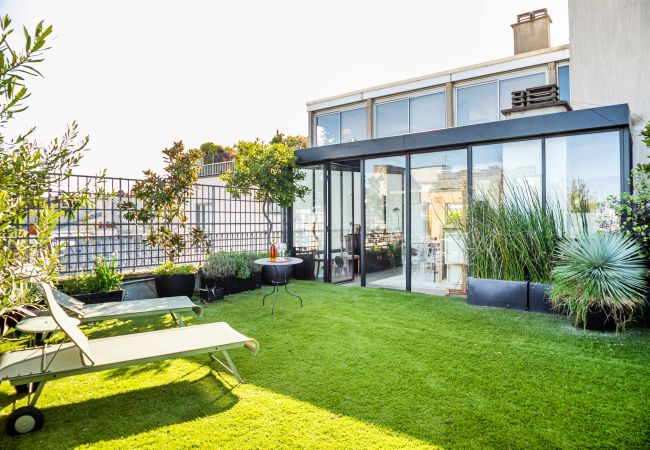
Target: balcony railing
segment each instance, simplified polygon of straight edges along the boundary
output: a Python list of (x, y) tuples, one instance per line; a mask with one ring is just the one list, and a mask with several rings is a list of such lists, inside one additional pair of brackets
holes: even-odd
[(209, 164), (205, 164), (200, 167), (199, 177), (209, 177), (218, 176), (223, 174), (227, 171), (233, 167), (233, 161), (228, 161), (224, 162), (214, 163)]

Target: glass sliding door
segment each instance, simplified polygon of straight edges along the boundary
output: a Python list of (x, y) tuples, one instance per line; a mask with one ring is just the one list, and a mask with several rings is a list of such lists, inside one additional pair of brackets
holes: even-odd
[(431, 153), (412, 155), (410, 164), (411, 190), (411, 291), (440, 295), (464, 294), (467, 269), (458, 228), (459, 221), (466, 212), (467, 204), (467, 149), (460, 149)]
[(301, 184), (310, 188), (304, 199), (295, 201), (293, 208), (293, 243), (292, 254), (304, 260), (301, 265), (294, 269), (294, 274), (298, 273), (297, 277), (305, 279), (317, 279), (323, 281), (325, 272), (324, 267), (326, 248), (325, 222), (326, 218), (325, 197), (325, 171), (323, 165), (301, 167), (305, 177)]
[(330, 169), (330, 226), (329, 254), (330, 280), (335, 283), (353, 280), (356, 266), (359, 258), (357, 250), (355, 253), (355, 228), (354, 205), (354, 168), (341, 164), (331, 164)]
[(406, 290), (405, 259), (405, 212), (406, 160), (405, 156), (398, 156), (365, 160), (364, 165), (365, 177), (364, 181), (365, 195), (365, 226), (366, 230), (365, 249), (365, 263), (366, 285), (370, 287), (379, 287)]

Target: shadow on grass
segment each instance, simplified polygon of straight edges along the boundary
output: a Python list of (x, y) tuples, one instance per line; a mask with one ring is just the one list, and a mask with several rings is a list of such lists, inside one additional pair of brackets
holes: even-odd
[[(42, 409), (45, 419), (44, 428), (57, 435), (50, 435), (49, 442), (59, 448), (65, 448), (122, 438), (170, 425), (178, 424), (229, 410), (238, 403), (238, 398), (212, 371), (197, 380), (186, 380), (75, 403), (71, 403)], [(31, 441), (41, 439), (40, 432), (14, 438), (16, 447), (37, 448)]]

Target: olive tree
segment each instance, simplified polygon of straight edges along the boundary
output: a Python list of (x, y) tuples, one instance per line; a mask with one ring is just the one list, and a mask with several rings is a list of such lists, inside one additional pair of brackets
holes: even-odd
[(53, 232), (59, 218), (64, 214), (72, 216), (77, 208), (90, 202), (90, 186), (75, 192), (49, 195), (52, 186), (60, 183), (68, 178), (81, 159), (89, 137), (79, 139), (77, 125), (74, 121), (62, 136), (53, 140), (48, 146), (42, 146), (32, 139), (35, 127), (13, 138), (6, 136), (6, 128), (11, 119), (27, 108), (25, 101), (30, 95), (26, 84), (27, 78), (41, 75), (35, 66), (42, 61), (47, 38), (52, 32), (51, 26), (45, 26), (40, 21), (32, 34), (24, 27), (20, 45), (13, 42), (11, 19), (6, 15), (0, 18), (0, 294), (0, 315), (3, 331), (7, 330), (5, 324), (7, 319), (17, 320), (20, 316), (28, 313), (30, 306), (40, 302), (40, 294), (33, 287), (40, 282), (50, 283), (58, 276), (60, 244), (56, 242)]

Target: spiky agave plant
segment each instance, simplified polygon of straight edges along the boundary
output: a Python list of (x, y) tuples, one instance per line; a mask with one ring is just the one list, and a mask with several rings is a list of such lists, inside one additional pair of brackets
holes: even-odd
[(645, 262), (638, 243), (618, 233), (603, 233), (591, 234), (583, 233), (572, 239), (565, 239), (559, 244), (556, 265), (552, 272), (552, 289), (550, 295), (553, 305), (566, 311), (575, 321), (577, 327), (581, 321), (586, 328), (588, 311), (601, 310), (612, 317), (618, 329), (622, 329), (637, 309), (642, 307), (644, 303), (645, 277)]

